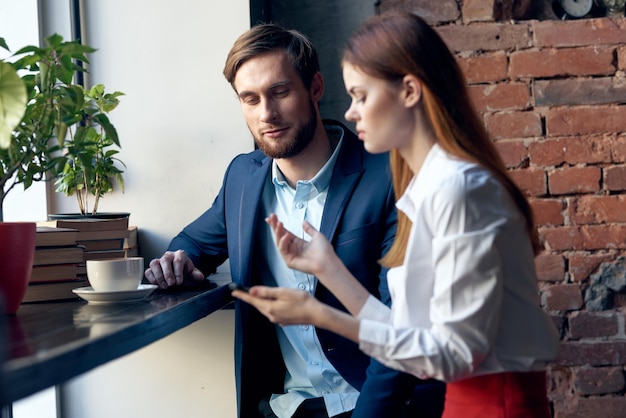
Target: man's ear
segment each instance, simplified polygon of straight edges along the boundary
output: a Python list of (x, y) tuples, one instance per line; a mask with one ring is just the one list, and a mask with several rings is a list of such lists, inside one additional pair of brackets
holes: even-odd
[(402, 84), (402, 98), (406, 107), (410, 107), (414, 106), (419, 103), (422, 97), (422, 86), (420, 80), (413, 75), (409, 74), (403, 77)]
[(310, 91), (311, 97), (314, 103), (319, 102), (323, 94), (324, 88), (324, 80), (321, 72), (317, 71), (314, 75), (311, 84)]

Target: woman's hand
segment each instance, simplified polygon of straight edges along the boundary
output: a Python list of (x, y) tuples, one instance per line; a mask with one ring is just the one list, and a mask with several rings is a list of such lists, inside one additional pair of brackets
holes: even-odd
[(319, 281), (337, 297), (352, 315), (356, 316), (369, 296), (369, 292), (361, 284), (349, 271), (336, 254), (332, 246), (326, 237), (307, 222), (303, 222), (303, 230), (312, 238), (308, 242), (289, 232), (279, 220), (275, 214), (272, 214), (265, 219), (274, 232), (278, 250), (289, 268), (315, 275)]
[(320, 302), (308, 293), (303, 291), (293, 289), (261, 286), (254, 286), (247, 292), (240, 290), (233, 290), (232, 295), (237, 298), (252, 305), (264, 315), (273, 323), (283, 325), (306, 324), (314, 324), (314, 312), (316, 308), (321, 306)]
[(337, 258), (331, 245), (324, 235), (318, 231), (306, 221), (303, 224), (303, 230), (311, 237), (311, 241), (306, 241), (296, 236), (285, 228), (283, 223), (279, 221), (275, 214), (271, 214), (266, 220), (274, 232), (277, 247), (288, 267), (301, 271), (318, 276), (321, 279), (330, 266)]
[(308, 293), (300, 290), (276, 287), (258, 286), (252, 286), (248, 292), (241, 290), (232, 290), (232, 296), (252, 305), (264, 315), (273, 323), (284, 325), (294, 325), (307, 324), (329, 330), (358, 343), (359, 320), (346, 313), (324, 304)]

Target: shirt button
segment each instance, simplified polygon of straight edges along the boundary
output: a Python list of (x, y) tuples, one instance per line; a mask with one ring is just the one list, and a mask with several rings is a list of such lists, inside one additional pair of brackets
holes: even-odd
[(302, 209), (304, 206), (305, 205), (301, 202), (297, 202), (296, 204), (296, 208), (298, 209)]
[(301, 282), (298, 286), (299, 289), (301, 290), (305, 290), (306, 288), (307, 287), (303, 284)]

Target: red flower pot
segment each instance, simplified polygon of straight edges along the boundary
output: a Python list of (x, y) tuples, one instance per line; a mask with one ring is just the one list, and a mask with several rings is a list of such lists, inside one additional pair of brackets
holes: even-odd
[(3, 300), (3, 314), (15, 314), (18, 309), (27, 289), (32, 269), (35, 249), (36, 227), (36, 222), (0, 222), (0, 296)]

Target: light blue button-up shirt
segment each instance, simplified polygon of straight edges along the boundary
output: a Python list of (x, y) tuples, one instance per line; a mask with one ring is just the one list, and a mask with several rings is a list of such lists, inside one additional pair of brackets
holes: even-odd
[[(287, 370), (284, 389), (285, 394), (273, 394), (269, 404), (278, 418), (290, 418), (305, 399), (323, 396), (329, 417), (354, 409), (359, 393), (337, 371), (327, 359), (313, 326), (305, 325), (277, 327), (278, 338)], [(319, 230), (330, 181), (340, 146), (338, 144), (331, 157), (313, 179), (307, 181), (299, 180), (295, 189), (290, 187), (274, 161), (272, 168), (272, 183), (274, 187), (266, 187), (263, 196), (263, 208), (266, 214), (275, 213), (288, 230), (300, 237), (308, 239), (302, 228), (303, 220), (307, 221)], [(317, 282), (314, 276), (288, 268), (277, 250), (271, 230), (267, 227), (263, 229), (264, 249), (270, 272), (263, 277), (263, 284), (299, 289), (314, 294)], [(340, 140), (343, 136), (343, 130), (339, 128), (327, 129), (329, 135)]]

